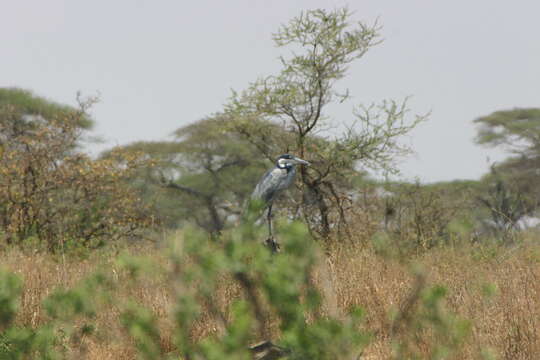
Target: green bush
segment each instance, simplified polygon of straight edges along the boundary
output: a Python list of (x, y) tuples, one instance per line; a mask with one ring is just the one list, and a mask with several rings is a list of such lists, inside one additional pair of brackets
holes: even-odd
[[(307, 229), (302, 223), (279, 223), (282, 253), (274, 254), (255, 239), (265, 239), (265, 226), (257, 227), (248, 218), (245, 224), (230, 232), (224, 233), (218, 241), (197, 230), (186, 230), (181, 238), (174, 236), (168, 251), (166, 264), (158, 263), (144, 256), (120, 255), (117, 265), (123, 270), (122, 281), (115, 280), (104, 273), (95, 273), (72, 288), (55, 290), (43, 303), (48, 319), (36, 328), (17, 326), (15, 321), (22, 282), (15, 276), (5, 272), (0, 273), (0, 359), (22, 359), (26, 358), (59, 359), (83, 355), (83, 339), (94, 336), (99, 342), (99, 333), (94, 322), (104, 305), (112, 305), (120, 310), (119, 322), (142, 359), (252, 359), (255, 352), (259, 359), (356, 359), (372, 337), (362, 324), (364, 310), (354, 308), (336, 318), (324, 313), (321, 295), (313, 280), (313, 271), (322, 252), (310, 237)], [(425, 340), (433, 359), (442, 359), (458, 352), (470, 325), (444, 309), (443, 302), (446, 291), (443, 287), (425, 287), (423, 274), (419, 273), (416, 287), (411, 293), (410, 298), (394, 316), (392, 334), (396, 358), (420, 356), (417, 342)], [(150, 277), (165, 276), (175, 300), (170, 322), (172, 328), (165, 334), (155, 314), (134, 299), (115, 297), (116, 286), (142, 286)], [(224, 281), (233, 283), (238, 292), (224, 303), (214, 301)], [(193, 337), (197, 325), (209, 318), (215, 322), (215, 330), (210, 336)], [(170, 335), (171, 341), (169, 345), (163, 340)]]

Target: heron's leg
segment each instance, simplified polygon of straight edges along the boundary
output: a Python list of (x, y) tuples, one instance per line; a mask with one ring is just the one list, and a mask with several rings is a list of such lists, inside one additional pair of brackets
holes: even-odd
[(267, 220), (268, 222), (269, 238), (273, 238), (272, 220), (272, 204), (270, 204), (268, 209)]
[(269, 246), (273, 253), (276, 253), (280, 251), (280, 247), (278, 242), (274, 239), (273, 235), (272, 216), (272, 205), (271, 203), (268, 209), (267, 219), (268, 223), (269, 237), (265, 242), (267, 246)]

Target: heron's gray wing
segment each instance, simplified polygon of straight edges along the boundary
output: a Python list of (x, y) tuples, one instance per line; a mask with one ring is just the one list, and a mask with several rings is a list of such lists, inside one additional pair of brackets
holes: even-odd
[(272, 201), (279, 191), (283, 189), (282, 183), (285, 177), (282, 169), (276, 168), (267, 172), (262, 178), (257, 185), (251, 197), (253, 199), (260, 199), (267, 203)]

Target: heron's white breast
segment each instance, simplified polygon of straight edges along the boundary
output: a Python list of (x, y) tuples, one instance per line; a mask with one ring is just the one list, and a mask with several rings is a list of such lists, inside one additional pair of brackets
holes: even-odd
[(287, 170), (285, 167), (284, 169), (278, 168), (277, 167), (273, 169), (271, 173), (272, 177), (280, 178), (285, 176), (287, 174)]

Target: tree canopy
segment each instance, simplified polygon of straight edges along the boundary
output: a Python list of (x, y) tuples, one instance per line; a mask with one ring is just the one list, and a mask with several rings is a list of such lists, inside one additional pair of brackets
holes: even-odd
[(479, 144), (492, 147), (500, 147), (511, 152), (511, 156), (502, 162), (492, 166), (491, 172), (484, 177), (483, 182), (488, 185), (486, 194), (480, 198), (482, 204), (489, 208), (494, 224), (506, 234), (517, 227), (522, 218), (533, 215), (537, 210), (540, 204), (540, 190), (538, 186), (540, 179), (540, 108), (516, 108), (508, 110), (497, 111), (478, 118), (473, 121), (480, 126), (475, 141)]
[[(307, 195), (301, 205), (304, 217), (312, 229), (324, 236), (328, 235), (335, 223), (331, 220), (333, 209), (338, 209), (339, 225), (345, 221), (343, 205), (347, 196), (337, 182), (349, 178), (357, 166), (395, 171), (395, 158), (410, 151), (397, 140), (412, 129), (425, 117), (417, 117), (408, 122), (406, 102), (384, 101), (380, 104), (367, 106), (358, 105), (347, 122), (333, 122), (326, 112), (327, 106), (332, 103), (341, 103), (348, 99), (348, 92), (342, 93), (336, 89), (337, 82), (346, 76), (349, 65), (358, 59), (379, 42), (379, 29), (377, 24), (369, 25), (361, 23), (351, 24), (351, 14), (346, 8), (329, 11), (319, 9), (304, 12), (280, 28), (274, 35), (275, 46), (290, 48), (290, 53), (281, 57), (282, 69), (278, 74), (257, 79), (243, 92), (234, 92), (231, 101), (226, 107), (226, 113), (230, 119), (230, 127), (246, 137), (268, 158), (274, 158), (281, 153), (291, 151), (311, 162), (313, 167), (300, 169), (300, 179)], [(290, 135), (287, 142), (276, 142), (278, 149), (266, 146), (269, 135), (266, 127), (254, 126), (252, 122), (261, 120), (277, 125)], [(339, 123), (348, 130), (333, 138), (322, 136), (330, 126), (336, 127)]]
[(525, 156), (538, 156), (540, 153), (540, 108), (516, 108), (508, 110), (497, 111), (488, 115), (477, 118), (473, 121), (480, 126), (477, 133), (476, 142), (479, 144), (489, 146), (503, 146), (514, 153)]
[[(238, 217), (242, 211), (242, 207), (261, 173), (265, 169), (264, 160), (258, 157), (253, 145), (222, 126), (222, 115), (217, 114), (179, 128), (173, 134), (173, 139), (169, 141), (147, 142), (138, 142), (120, 148), (119, 151), (140, 153), (153, 161), (153, 165), (133, 179), (132, 184), (141, 190), (146, 200), (155, 204), (155, 210), (164, 223), (172, 227), (178, 226), (188, 219), (193, 221), (206, 230), (213, 233), (218, 232), (228, 225), (228, 219)], [(109, 157), (106, 152), (103, 157)]]
[(58, 104), (19, 89), (0, 89), (0, 234), (6, 242), (20, 244), (31, 237), (51, 250), (57, 250), (69, 243), (78, 246), (93, 247), (118, 238), (133, 236), (152, 221), (145, 216), (144, 209), (136, 194), (122, 186), (122, 179), (129, 177), (141, 163), (136, 157), (125, 158), (121, 167), (115, 162), (107, 160), (93, 160), (79, 150), (78, 146), (83, 131), (91, 127), (92, 121), (86, 111), (93, 101), (80, 101), (78, 108)]
[(0, 121), (4, 122), (7, 120), (5, 116), (8, 110), (12, 117), (14, 116), (21, 121), (30, 121), (40, 119), (48, 122), (53, 121), (74, 121), (76, 126), (83, 129), (91, 129), (95, 122), (84, 112), (91, 104), (95, 99), (89, 102), (85, 101), (79, 94), (77, 98), (79, 105), (84, 105), (83, 109), (61, 104), (37, 95), (28, 90), (17, 88), (0, 88)]

